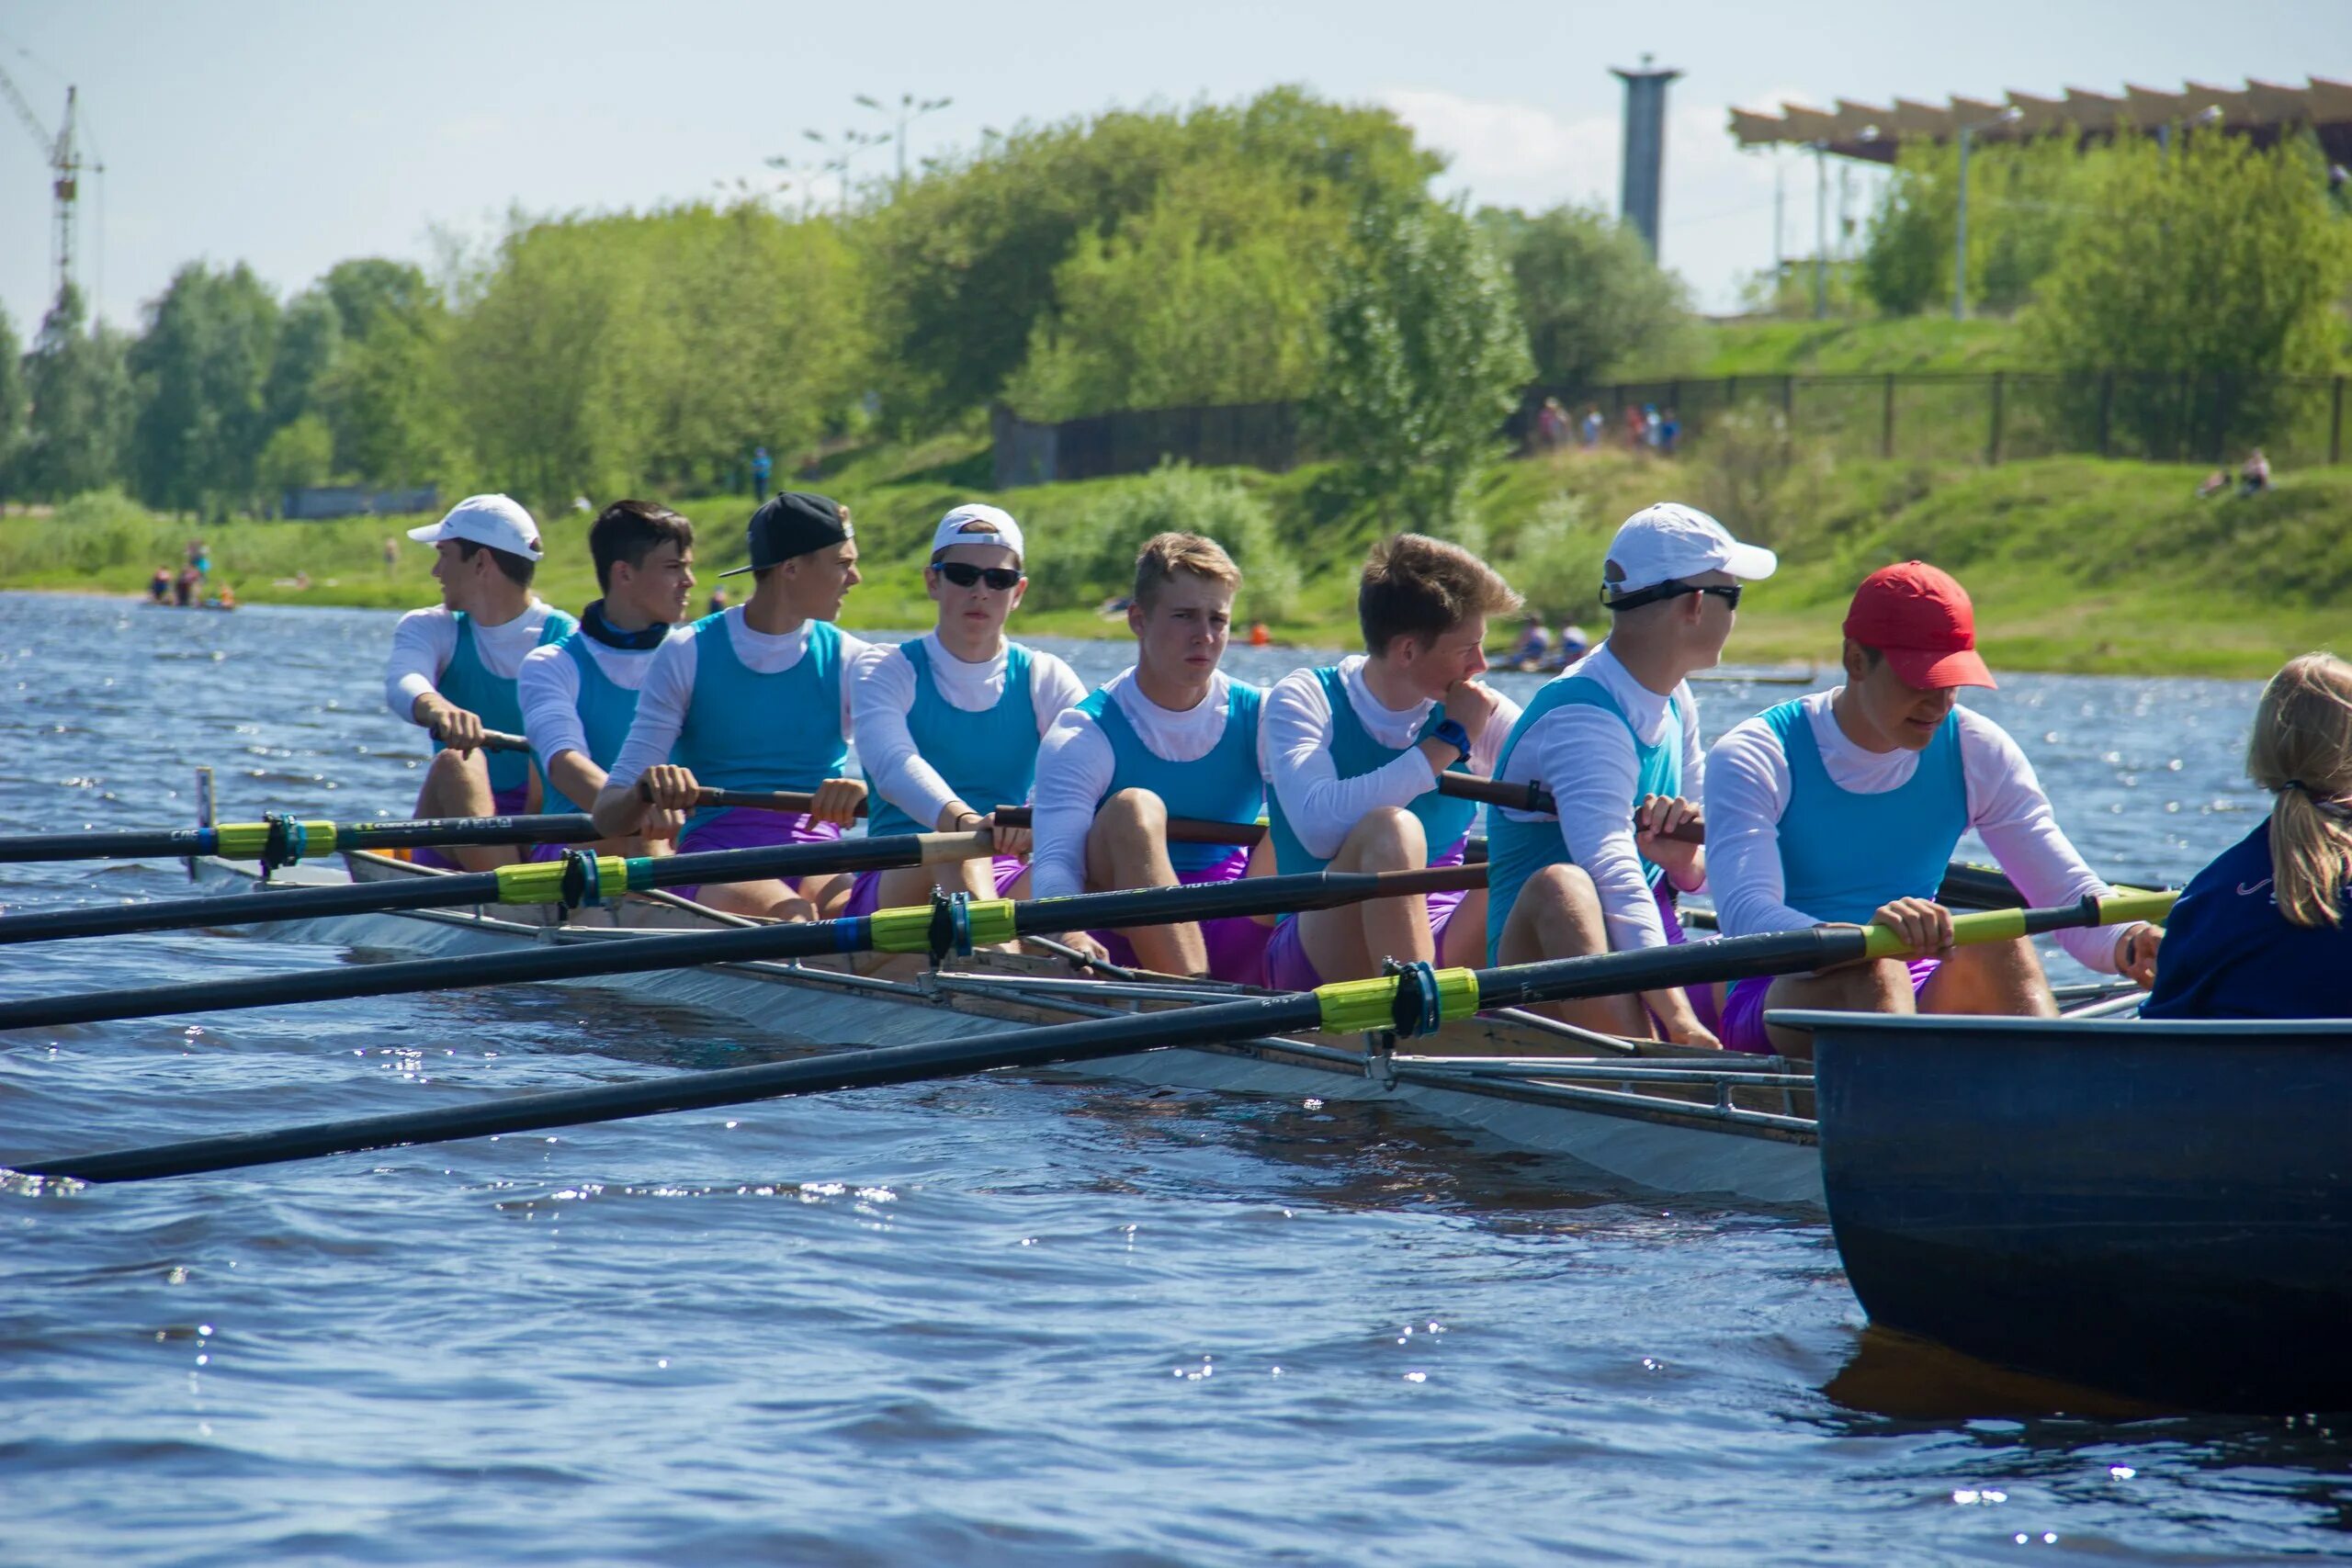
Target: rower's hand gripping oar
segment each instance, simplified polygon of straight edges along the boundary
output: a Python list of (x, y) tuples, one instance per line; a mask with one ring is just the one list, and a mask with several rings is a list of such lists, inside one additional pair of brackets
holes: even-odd
[[(1093, 894), (1024, 902), (941, 897), (931, 904), (827, 921), (770, 924), (745, 929), (601, 940), (508, 953), (343, 966), (259, 977), (0, 1002), (0, 1031), (179, 1013), (224, 1010), (688, 967), (706, 964), (782, 960), (868, 952), (931, 955), (934, 960), (1030, 934), (1132, 927), (1328, 907), (1375, 897), (1401, 897), (1483, 886), (1484, 865), (1379, 873), (1331, 873)], [(863, 848), (931, 840), (957, 856), (988, 853), (988, 834), (912, 836), (714, 853), (711, 858), (765, 856), (772, 866), (790, 850), (830, 852), (842, 858)], [(560, 874), (562, 865), (502, 867), (500, 872)], [(672, 869), (698, 856), (656, 858), (653, 866)]]
[[(245, 1168), (335, 1154), (502, 1134), (994, 1070), (1079, 1063), (1168, 1047), (1210, 1045), (1301, 1032), (1426, 1033), (1493, 1007), (1568, 999), (1799, 971), (1868, 957), (1894, 957), (1906, 953), (1897, 934), (1883, 928), (1822, 926), (1809, 930), (1475, 971), (1413, 964), (1396, 976), (1323, 986), (1315, 991), (1173, 1009), (982, 1037), (890, 1047), (843, 1049), (786, 1062), (681, 1074), (646, 1082), (515, 1096), (462, 1109), (416, 1111), (25, 1163), (13, 1168), (28, 1175), (96, 1182), (138, 1180)], [(1955, 919), (1956, 942), (1998, 941), (2071, 927), (2162, 918), (2176, 894), (2133, 893), (2053, 908), (1985, 912)]]

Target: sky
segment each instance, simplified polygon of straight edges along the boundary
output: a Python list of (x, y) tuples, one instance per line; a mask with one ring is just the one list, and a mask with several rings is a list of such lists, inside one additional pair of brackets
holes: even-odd
[[(130, 327), (185, 261), (244, 262), (288, 296), (344, 257), (381, 254), (433, 265), (442, 236), (480, 245), (512, 212), (637, 209), (813, 176), (766, 167), (767, 157), (814, 153), (803, 132), (884, 127), (854, 96), (950, 98), (909, 134), (914, 156), (976, 145), (984, 131), (1124, 107), (1236, 100), (1288, 82), (1345, 102), (1386, 105), (1453, 161), (1442, 184), (1479, 202), (1538, 209), (1573, 200), (1616, 209), (1622, 86), (1608, 72), (1648, 55), (1684, 73), (1670, 96), (1660, 256), (1710, 311), (1736, 310), (1742, 279), (1773, 262), (1776, 173), (1786, 167), (1788, 250), (1811, 254), (1815, 173), (1799, 154), (1741, 153), (1726, 131), (1726, 108), (2034, 92), (2352, 76), (2352, 2), (2335, 0), (1976, 0), (1963, 6), (1821, 0), (1789, 7), (1702, 0), (1607, 4), (1406, 0), (1122, 6), (1095, 0), (821, 6), (775, 1), (408, 0), (0, 0), (0, 63), (52, 130), (74, 83), (106, 174), (85, 184), (81, 278), (109, 319)], [(49, 188), (43, 151), (11, 112), (0, 112), (0, 304), (26, 340), (51, 299)], [(1867, 215), (1871, 172), (1857, 171), (1848, 210)], [(886, 174), (888, 152), (876, 151), (859, 173)], [(1829, 180), (1832, 227), (1839, 200), (1835, 160)]]

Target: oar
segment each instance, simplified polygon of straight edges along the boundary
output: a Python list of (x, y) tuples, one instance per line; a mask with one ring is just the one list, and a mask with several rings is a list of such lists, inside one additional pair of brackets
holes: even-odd
[(92, 908), (65, 908), (0, 917), (0, 944), (483, 904), (594, 906), (627, 892), (945, 863), (987, 856), (992, 847), (989, 834), (983, 832), (899, 835), (653, 857), (577, 856), (560, 861), (512, 864), (480, 873), (442, 874), (340, 886), (265, 888), (254, 891)]
[[(1896, 932), (1884, 928), (1816, 927), (1804, 931), (1500, 968), (1429, 971), (1328, 985), (1309, 992), (1186, 1007), (988, 1036), (900, 1046), (842, 1048), (788, 1062), (685, 1073), (648, 1082), (515, 1096), (471, 1107), (401, 1113), (25, 1163), (13, 1168), (28, 1175), (96, 1182), (138, 1180), (232, 1169), (342, 1153), (517, 1133), (995, 1070), (1072, 1064), (1175, 1046), (1210, 1045), (1299, 1032), (1425, 1033), (1483, 1010), (1795, 972), (1864, 957), (1894, 957), (1907, 953)], [(1965, 944), (2073, 927), (2162, 917), (2173, 894), (2132, 895), (2053, 908), (1988, 912), (1955, 919), (1955, 939)]]
[(687, 967), (708, 964), (781, 960), (865, 952), (937, 954), (1010, 941), (1026, 933), (1134, 927), (1323, 908), (1365, 899), (1465, 889), (1484, 885), (1484, 865), (1424, 870), (1252, 878), (1228, 883), (1080, 895), (1058, 899), (947, 901), (827, 921), (772, 924), (740, 930), (588, 942), (514, 953), (362, 964), (257, 977), (0, 1002), (0, 1030), (58, 1026), (164, 1014), (223, 1010)]
[[(488, 751), (513, 752), (529, 752), (532, 749), (530, 741), (524, 736), (485, 729), (481, 739), (471, 749)], [(447, 744), (439, 730), (435, 728), (428, 732), (437, 743)]]
[(585, 814), (552, 814), (506, 817), (428, 818), (351, 823), (273, 818), (263, 822), (175, 829), (136, 829), (0, 836), (0, 863), (22, 863), (90, 859), (166, 858), (213, 855), (240, 860), (270, 858), (277, 865), (340, 852), (435, 846), (589, 842), (602, 837)]
[[(1255, 845), (1268, 831), (1263, 822), (1241, 823), (1180, 818), (1168, 820), (1165, 837), (1169, 842)], [(813, 794), (789, 791), (766, 792), (703, 788), (695, 792), (698, 807), (726, 807), (805, 814), (814, 803)], [(1029, 807), (999, 807), (994, 813), (995, 821), (1006, 827), (1031, 828), (1033, 812)], [(862, 818), (867, 815), (866, 803), (861, 801), (854, 815)]]

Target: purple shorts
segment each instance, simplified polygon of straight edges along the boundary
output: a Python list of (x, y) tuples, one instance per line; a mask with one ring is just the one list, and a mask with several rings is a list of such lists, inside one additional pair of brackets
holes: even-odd
[[(1228, 917), (1199, 921), (1211, 978), (1236, 983), (1257, 984), (1272, 929), (1247, 917)], [(1246, 875), (1250, 853), (1241, 849), (1223, 862), (1194, 871), (1178, 873), (1180, 886), (1203, 886), (1238, 881)], [(1114, 964), (1136, 968), (1139, 962), (1125, 934), (1117, 931), (1100, 931), (1091, 933), (1105, 947)]]
[[(1306, 992), (1324, 983), (1303, 947), (1297, 916), (1284, 916), (1274, 928), (1265, 946), (1263, 963), (1256, 983), (1271, 990)], [(1468, 894), (1468, 890), (1452, 890), (1425, 895), (1433, 950), (1442, 955), (1449, 924)], [(1466, 835), (1427, 863), (1431, 869), (1464, 864), (1468, 840)]]
[[(803, 815), (749, 808), (730, 808), (680, 836), (678, 853), (709, 852), (792, 844), (833, 842), (841, 839), (842, 829), (835, 824), (814, 821)], [(699, 885), (671, 888), (675, 895), (691, 899), (699, 896)]]
[[(873, 915), (879, 907), (879, 884), (883, 872), (865, 871), (856, 874), (851, 895), (840, 916), (843, 919)], [(994, 888), (1000, 897), (1027, 871), (1027, 862), (1020, 857), (999, 856), (992, 859), (991, 865)]]
[[(527, 807), (528, 784), (510, 790), (493, 790), (492, 795), (493, 815), (509, 817), (524, 815)], [(413, 864), (448, 870), (464, 870), (454, 857), (434, 848), (419, 848), (411, 852), (410, 860)], [(519, 846), (524, 862), (551, 862), (560, 860), (566, 852), (574, 846), (563, 844), (531, 844)]]
[[(1726, 1049), (1762, 1055), (1773, 1054), (1764, 1021), (1767, 996), (1775, 976), (1754, 976), (1736, 982), (1725, 998), (1718, 1038)], [(1940, 959), (1917, 958), (1906, 961), (1915, 998), (1940, 964)]]
[[(1679, 919), (1670, 884), (1662, 878), (1653, 891), (1660, 912), (1668, 946), (1686, 945), (1690, 940)], [(1699, 1021), (1720, 1040), (1724, 1037), (1712, 987), (1702, 985), (1684, 987), (1686, 996)]]

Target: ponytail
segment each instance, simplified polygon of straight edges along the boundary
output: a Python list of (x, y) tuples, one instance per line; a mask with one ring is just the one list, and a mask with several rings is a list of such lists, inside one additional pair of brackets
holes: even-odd
[(2247, 758), (2247, 773), (2254, 783), (2275, 795), (2269, 834), (2275, 898), (2279, 910), (2291, 924), (2309, 929), (2341, 926), (2347, 881), (2352, 881), (2352, 665), (2327, 653), (2312, 653), (2292, 660), (2267, 684), (2259, 701)]

